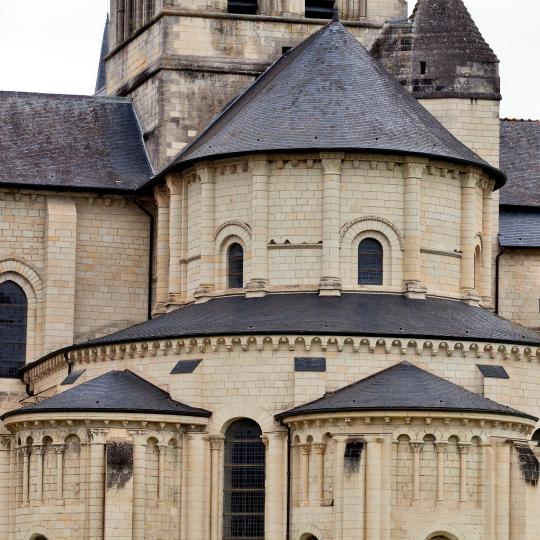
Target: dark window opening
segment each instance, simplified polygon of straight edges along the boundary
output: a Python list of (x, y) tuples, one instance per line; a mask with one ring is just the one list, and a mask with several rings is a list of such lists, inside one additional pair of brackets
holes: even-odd
[(355, 440), (347, 442), (344, 455), (345, 461), (345, 468), (346, 472), (355, 472), (359, 470), (362, 452), (364, 447), (364, 441)]
[(426, 71), (427, 65), (425, 61), (421, 61), (420, 64), (420, 71), (422, 75), (426, 74)]
[(383, 249), (380, 242), (372, 238), (367, 238), (360, 242), (358, 250), (358, 284), (363, 285), (383, 285)]
[(125, 20), (125, 0), (118, 0), (117, 6), (116, 17), (116, 42), (119, 43), (123, 42), (125, 38), (125, 32), (124, 28)]
[(0, 284), (0, 377), (11, 378), (17, 378), (18, 370), (25, 364), (27, 335), (27, 319), (28, 305), (27, 298), (22, 288), (11, 280)]
[(155, 14), (155, 0), (146, 0), (145, 3), (145, 9), (144, 22), (145, 24), (153, 18)]
[(242, 246), (237, 243), (233, 243), (228, 250), (228, 288), (243, 288), (243, 283), (244, 279), (243, 275), (244, 253)]
[(540, 446), (540, 429), (538, 429), (533, 433), (532, 437), (532, 441), (538, 442), (537, 443), (537, 445)]
[(288, 46), (283, 46), (285, 47), (282, 47), (282, 55), (285, 54), (293, 48)]
[(333, 19), (334, 7), (334, 0), (306, 0), (305, 7), (305, 18), (329, 19)]
[(233, 423), (228, 429), (225, 436), (224, 477), (224, 489), (223, 540), (264, 540), (265, 528), (264, 518), (265, 506), (265, 447), (261, 440), (262, 433), (260, 427), (253, 420), (243, 419)]
[(230, 13), (239, 14), (256, 15), (258, 10), (258, 4), (257, 0), (228, 0), (227, 7), (227, 12)]

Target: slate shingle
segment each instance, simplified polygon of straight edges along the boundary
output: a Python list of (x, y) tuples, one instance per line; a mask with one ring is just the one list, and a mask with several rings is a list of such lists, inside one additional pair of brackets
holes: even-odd
[(22, 187), (43, 187), (67, 190), (83, 190), (117, 192), (133, 191), (149, 180), (153, 173), (147, 157), (139, 124), (131, 100), (124, 98), (59, 95), (12, 92), (0, 92), (0, 155), (2, 159), (0, 170), (0, 184)]
[(504, 184), (504, 176), (455, 138), (391, 76), (339, 22), (332, 22), (284, 55), (235, 101), (158, 176), (161, 177), (167, 170), (185, 167), (197, 160), (260, 152), (327, 150), (345, 150), (402, 153), (438, 157), (483, 167), (498, 179), (499, 185)]
[(488, 413), (517, 416), (535, 420), (538, 418), (492, 401), (405, 361), (391, 367), (309, 403), (297, 407), (275, 416), (279, 419), (300, 414), (345, 411), (366, 411), (389, 410), (416, 411), (420, 410), (431, 411), (468, 412)]
[(540, 207), (537, 211), (517, 210), (510, 211), (503, 209), (500, 214), (500, 244), (502, 247), (523, 248), (540, 248)]
[(152, 414), (180, 415), (204, 417), (210, 416), (211, 412), (198, 408), (194, 408), (174, 400), (168, 393), (128, 370), (122, 371), (112, 371), (40, 402), (11, 411), (3, 415), (1, 419), (17, 415), (47, 412), (132, 412)]

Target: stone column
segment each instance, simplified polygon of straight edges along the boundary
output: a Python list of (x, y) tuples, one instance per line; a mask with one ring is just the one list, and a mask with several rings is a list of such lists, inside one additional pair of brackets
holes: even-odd
[(168, 445), (164, 444), (157, 444), (158, 458), (158, 501), (163, 501), (166, 499), (165, 488), (165, 471), (166, 463), (165, 461)]
[(318, 443), (313, 445), (316, 453), (316, 472), (317, 476), (316, 495), (316, 499), (319, 505), (322, 505), (324, 502), (324, 457), (326, 449), (326, 444), (322, 443)]
[(321, 296), (330, 295), (340, 295), (341, 288), (339, 236), (340, 232), (340, 191), (342, 164), (345, 154), (329, 153), (321, 153), (321, 160), (323, 171), (323, 218), (322, 274), (319, 287)]
[(12, 436), (1, 434), (0, 437), (0, 530), (5, 532), (3, 533), (8, 535), (9, 525), (10, 501), (10, 491), (11, 485), (10, 472), (11, 448)]
[(64, 458), (65, 444), (54, 445), (54, 449), (56, 454), (56, 498), (59, 502), (63, 500), (63, 478)]
[(493, 212), (498, 210), (494, 209), (493, 198), (493, 186), (491, 182), (486, 182), (483, 192), (483, 204), (482, 227), (483, 242), (482, 247), (483, 266), (482, 271), (482, 288), (481, 293), (484, 306), (489, 307), (493, 305), (492, 280), (492, 258), (493, 236), (497, 232), (493, 230)]
[(334, 482), (334, 540), (343, 540), (343, 522), (344, 500), (344, 456), (348, 435), (334, 435), (333, 437), (336, 443), (335, 446), (335, 459)]
[(422, 211), (421, 190), (422, 178), (425, 168), (425, 161), (406, 162), (403, 169), (404, 179), (404, 266), (403, 270), (404, 290), (409, 298), (425, 298), (425, 289), (422, 285), (421, 236), (421, 217)]
[(411, 448), (413, 452), (413, 500), (420, 500), (420, 456), (423, 446), (423, 442), (411, 442)]
[(169, 268), (169, 192), (167, 188), (163, 186), (159, 186), (154, 189), (157, 209), (157, 220), (156, 257), (156, 304), (154, 308), (155, 312), (159, 313), (164, 312), (169, 290), (169, 280), (168, 276)]
[(187, 484), (187, 528), (185, 540), (191, 540), (199, 537), (204, 528), (205, 517), (208, 516), (208, 507), (205, 498), (205, 486), (206, 470), (205, 470), (207, 443), (206, 438), (206, 434), (202, 432), (189, 432), (187, 436), (189, 462)]
[(203, 296), (214, 290), (215, 248), (214, 236), (215, 226), (215, 176), (214, 171), (208, 163), (202, 163), (197, 170), (197, 176), (201, 183), (200, 237), (201, 256), (200, 267), (200, 279), (199, 286), (196, 292), (197, 296)]
[(460, 502), (466, 502), (468, 498), (467, 495), (467, 457), (470, 447), (470, 443), (460, 443), (458, 446), (460, 457)]
[(43, 467), (45, 448), (43, 445), (36, 445), (35, 449), (36, 457), (36, 501), (42, 501), (43, 497)]
[(208, 439), (210, 444), (211, 458), (211, 489), (210, 512), (210, 522), (211, 540), (219, 540), (219, 524), (220, 520), (219, 511), (219, 500), (222, 490), (222, 486), (220, 482), (220, 456), (223, 445), (223, 436), (210, 436)]
[(462, 180), (461, 191), (461, 249), (462, 253), (461, 264), (461, 290), (464, 300), (471, 304), (478, 304), (479, 300), (475, 291), (475, 240), (476, 232), (475, 205), (475, 195), (478, 179), (478, 175), (473, 172), (468, 172)]
[(103, 540), (104, 532), (104, 507), (105, 485), (105, 450), (107, 430), (101, 429), (90, 429), (88, 433), (90, 441), (89, 487), (88, 493), (89, 499), (89, 540)]
[(366, 540), (385, 540), (381, 538), (381, 515), (382, 510), (381, 506), (382, 502), (381, 484), (382, 476), (382, 455), (384, 438), (374, 437), (367, 440), (366, 451), (366, 507), (365, 514)]
[(501, 441), (496, 448), (496, 463), (495, 467), (496, 475), (496, 505), (495, 514), (496, 518), (495, 530), (497, 535), (495, 540), (509, 540), (510, 536), (510, 510), (511, 506), (510, 501), (511, 473), (511, 449), (510, 445)]
[(252, 234), (251, 261), (252, 275), (251, 280), (246, 286), (247, 296), (264, 296), (266, 288), (268, 284), (268, 253), (267, 249), (268, 239), (268, 209), (270, 165), (267, 156), (261, 155), (252, 158), (251, 164), (252, 180), (252, 207), (251, 224)]
[(300, 448), (301, 453), (300, 456), (300, 474), (301, 498), (301, 506), (309, 506), (309, 460), (311, 449), (311, 444), (302, 444)]
[(444, 484), (445, 464), (446, 450), (447, 442), (435, 442), (435, 446), (437, 455), (437, 501), (444, 501)]
[(31, 447), (27, 446), (22, 449), (23, 455), (23, 480), (22, 497), (22, 501), (23, 505), (27, 505), (29, 502), (29, 493), (30, 465)]
[(284, 460), (284, 440), (288, 434), (285, 431), (265, 433), (267, 443), (266, 458), (266, 510), (265, 514), (266, 518), (266, 540), (281, 540), (285, 537), (284, 508), (286, 505), (283, 499), (283, 493), (285, 481), (285, 472), (283, 468)]
[(178, 303), (183, 293), (182, 286), (181, 261), (183, 257), (183, 245), (182, 238), (183, 216), (182, 212), (183, 208), (183, 181), (180, 175), (174, 175), (167, 176), (167, 185), (170, 193), (169, 210), (169, 242), (168, 303)]
[(144, 540), (145, 534), (145, 487), (146, 465), (146, 446), (147, 436), (145, 430), (134, 430), (129, 432), (132, 437), (133, 447), (133, 498), (132, 521), (132, 532), (133, 540)]

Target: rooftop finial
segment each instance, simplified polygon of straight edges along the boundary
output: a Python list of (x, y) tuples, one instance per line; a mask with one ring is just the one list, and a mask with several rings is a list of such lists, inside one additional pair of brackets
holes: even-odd
[(339, 21), (339, 10), (337, 2), (337, 0), (334, 3), (333, 13), (333, 17), (332, 20), (335, 21)]

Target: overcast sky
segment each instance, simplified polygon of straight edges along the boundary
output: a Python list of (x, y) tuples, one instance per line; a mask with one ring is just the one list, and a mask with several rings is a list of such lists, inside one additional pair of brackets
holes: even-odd
[[(110, 0), (0, 0), (0, 19), (2, 26), (0, 33), (1, 66), (0, 73), (0, 89), (43, 92), (93, 94), (103, 27)], [(538, 59), (540, 27), (540, 0), (465, 0), (467, 5), (484, 36), (500, 58), (503, 100), (501, 114), (508, 117), (531, 118), (540, 119), (540, 63)], [(409, 2), (411, 11), (415, 0)]]

